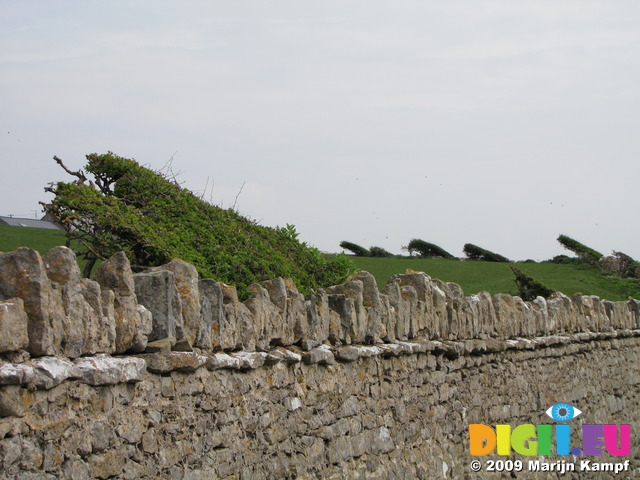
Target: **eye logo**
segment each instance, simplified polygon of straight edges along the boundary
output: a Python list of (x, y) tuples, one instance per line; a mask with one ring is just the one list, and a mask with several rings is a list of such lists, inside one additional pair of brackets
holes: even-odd
[(577, 408), (565, 403), (558, 403), (548, 408), (545, 413), (554, 420), (559, 421), (566, 421), (574, 419), (583, 412)]

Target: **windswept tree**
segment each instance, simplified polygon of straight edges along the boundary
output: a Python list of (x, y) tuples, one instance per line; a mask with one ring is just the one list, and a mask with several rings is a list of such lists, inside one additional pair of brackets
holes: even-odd
[(603, 254), (589, 247), (570, 237), (561, 234), (556, 240), (565, 248), (571, 251), (587, 263), (595, 264), (599, 259), (603, 257)]
[(363, 247), (359, 245), (352, 242), (347, 241), (343, 241), (340, 243), (340, 247), (351, 252), (357, 256), (361, 256), (365, 257), (370, 256), (370, 251)]
[(469, 260), (476, 260), (494, 262), (509, 262), (509, 259), (501, 255), (491, 251), (485, 249), (473, 244), (468, 243), (463, 246), (463, 251)]
[(251, 283), (278, 277), (292, 278), (302, 290), (338, 283), (356, 269), (344, 255), (329, 261), (316, 249), (298, 241), (291, 225), (286, 228), (273, 228), (262, 226), (242, 216), (233, 209), (225, 209), (209, 204), (162, 173), (142, 167), (134, 160), (121, 157), (110, 152), (106, 154), (89, 154), (84, 170), (72, 171), (58, 157), (53, 158), (72, 177), (74, 181), (51, 184), (45, 189), (55, 195), (51, 203), (43, 204), (46, 212), (65, 228), (69, 242), (76, 239), (84, 248), (78, 253), (89, 260), (84, 273), (88, 275), (95, 260), (104, 259), (121, 250), (126, 253), (134, 269), (162, 264), (176, 257), (193, 264), (201, 275), (238, 286), (240, 292)]
[(412, 256), (415, 252), (421, 257), (425, 258), (436, 257), (440, 257), (448, 259), (455, 259), (456, 257), (440, 247), (432, 243), (430, 243), (420, 239), (412, 239), (409, 243), (405, 248)]
[(554, 292), (553, 290), (532, 277), (523, 271), (513, 266), (510, 266), (515, 276), (515, 280), (518, 290), (518, 294), (524, 301), (531, 301), (539, 296), (547, 298)]

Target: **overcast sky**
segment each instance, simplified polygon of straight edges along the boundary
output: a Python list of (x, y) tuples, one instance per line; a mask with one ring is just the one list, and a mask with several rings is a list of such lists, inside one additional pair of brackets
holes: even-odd
[(412, 238), (422, 238), (460, 256), (464, 243), (473, 243), (515, 259), (546, 259), (565, 252), (555, 239), (564, 233), (606, 254), (618, 249), (640, 259), (638, 181), (640, 177), (640, 2), (629, 0), (526, 1), (331, 0), (319, 2), (246, 0), (228, 1), (0, 1), (0, 215), (41, 216), (38, 201), (49, 199), (42, 189), (49, 181), (69, 179), (51, 158), (57, 154), (72, 168), (82, 167), (86, 153), (111, 151), (159, 170), (173, 157), (173, 169), (187, 188), (204, 193), (213, 203), (227, 207), (235, 204), (239, 211), (266, 226), (296, 225), (302, 239), (325, 251), (340, 251), (339, 241), (381, 246), (395, 253)]

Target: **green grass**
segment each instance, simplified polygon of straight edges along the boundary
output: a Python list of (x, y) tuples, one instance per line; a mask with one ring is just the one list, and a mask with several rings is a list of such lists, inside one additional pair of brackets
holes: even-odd
[(52, 248), (61, 245), (65, 245), (66, 238), (65, 236), (66, 232), (62, 230), (44, 229), (4, 225), (0, 225), (0, 252), (10, 252), (20, 247), (28, 247), (36, 250), (43, 255)]
[[(57, 246), (62, 246), (66, 245), (66, 232), (62, 230), (46, 229), (0, 225), (0, 252), (10, 252), (20, 247), (28, 247), (38, 251), (41, 255), (45, 255), (48, 251)], [(86, 262), (84, 259), (79, 259), (78, 263), (81, 270), (82, 271)], [(72, 243), (73, 250), (77, 250), (80, 248), (74, 248), (74, 244)], [(94, 271), (98, 264), (94, 267)]]
[[(492, 294), (500, 293), (517, 294), (514, 276), (508, 263), (400, 257), (382, 258), (350, 257), (359, 269), (368, 271), (373, 274), (380, 288), (384, 288), (389, 278), (395, 274), (402, 273), (409, 269), (425, 272), (431, 277), (447, 282), (453, 282), (459, 284), (467, 295), (483, 291), (487, 291)], [(582, 265), (562, 265), (550, 263), (538, 263), (528, 262), (514, 264), (520, 269), (554, 290), (570, 295), (577, 293), (588, 295), (596, 295), (601, 298), (614, 301), (627, 300), (629, 296), (640, 299), (640, 283), (636, 280), (603, 275), (597, 267)]]

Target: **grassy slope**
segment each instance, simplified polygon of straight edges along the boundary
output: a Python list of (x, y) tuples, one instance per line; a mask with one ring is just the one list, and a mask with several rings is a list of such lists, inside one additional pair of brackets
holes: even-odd
[[(501, 263), (474, 261), (463, 261), (439, 259), (403, 258), (379, 258), (351, 257), (359, 269), (368, 271), (375, 276), (379, 286), (383, 288), (389, 278), (395, 274), (403, 273), (408, 269), (423, 271), (433, 278), (459, 284), (468, 295), (482, 291), (487, 291), (491, 293), (508, 293), (514, 296), (517, 292), (512, 271), (507, 263)], [(607, 277), (600, 273), (597, 268), (571, 265), (562, 265), (547, 263), (517, 263), (516, 266), (554, 290), (570, 295), (577, 292), (587, 295), (595, 295), (612, 301), (625, 300), (630, 296), (640, 299), (640, 284), (631, 280)]]
[(65, 245), (65, 231), (61, 230), (19, 227), (4, 225), (0, 225), (0, 252), (9, 252), (21, 247), (28, 247), (36, 250), (42, 254), (44, 254), (52, 248), (56, 246)]
[[(37, 228), (19, 227), (4, 225), (0, 225), (0, 252), (10, 252), (20, 247), (28, 247), (37, 251), (42, 255), (46, 254), (52, 248), (66, 244), (66, 232), (62, 230), (44, 229)], [(82, 271), (86, 262), (83, 258), (78, 260), (79, 266)]]

